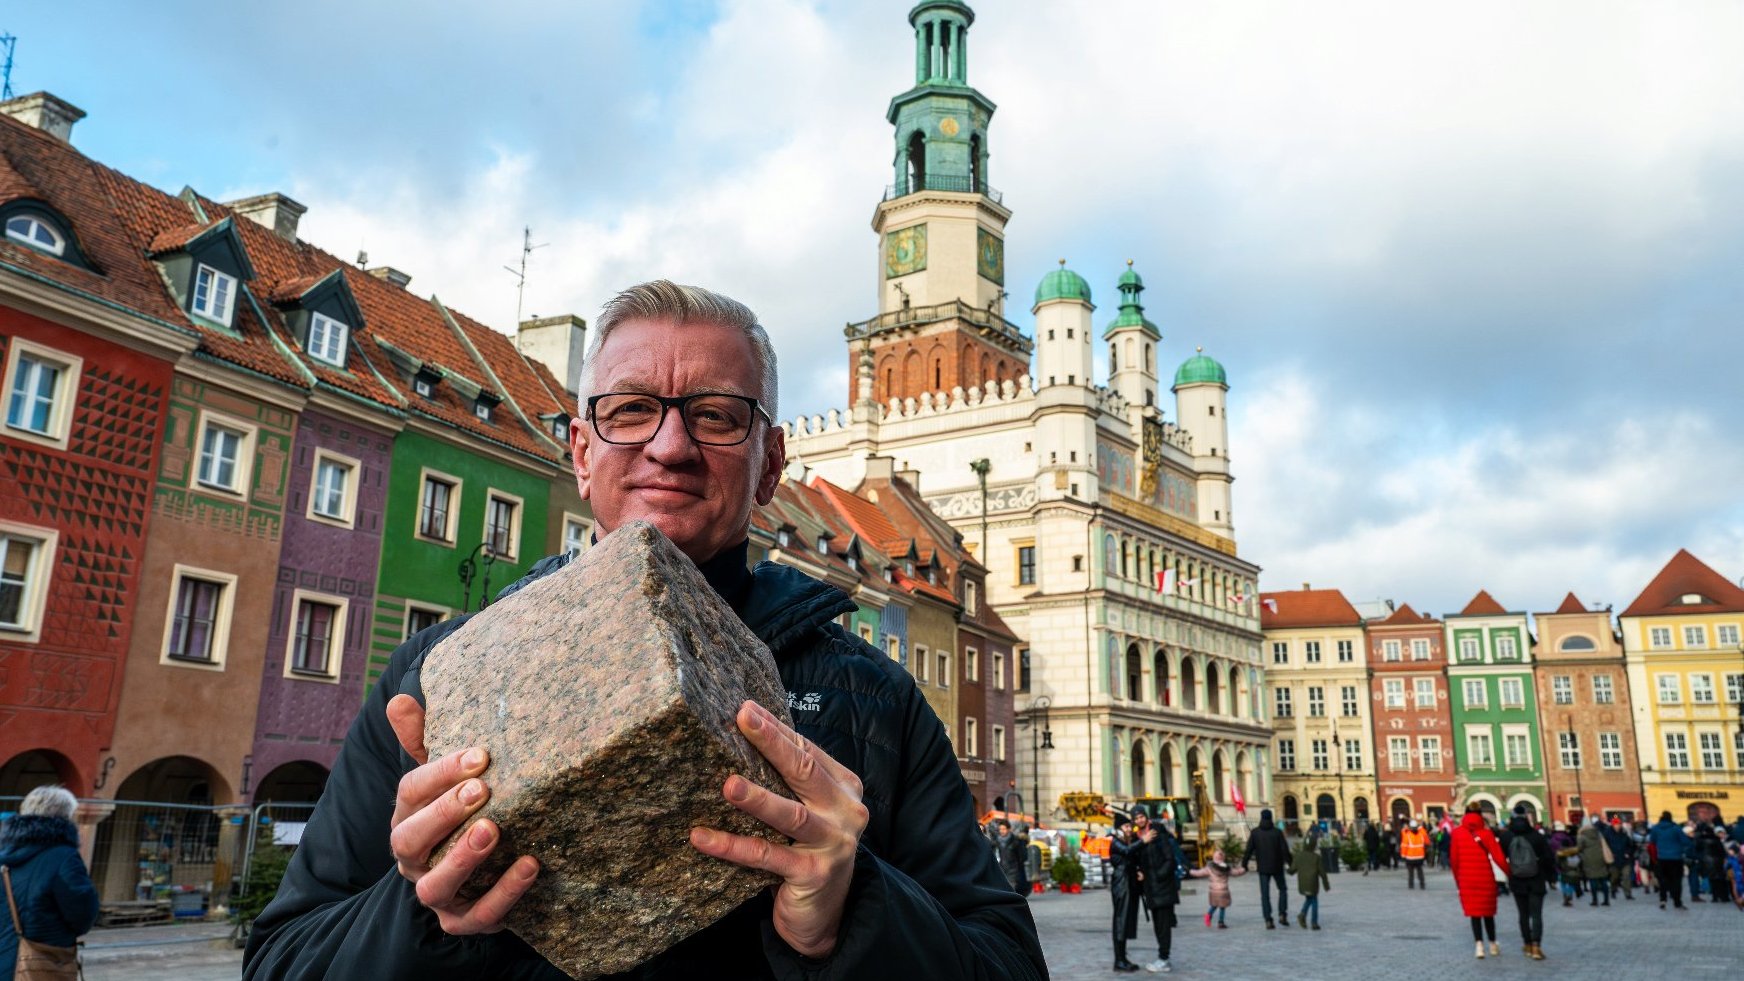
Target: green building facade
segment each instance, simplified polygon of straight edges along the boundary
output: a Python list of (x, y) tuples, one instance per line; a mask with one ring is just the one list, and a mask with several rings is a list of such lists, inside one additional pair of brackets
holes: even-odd
[(1535, 816), (1545, 815), (1547, 792), (1532, 665), (1533, 641), (1525, 612), (1509, 612), (1483, 591), (1461, 613), (1448, 616), (1445, 623), (1453, 749), (1457, 763), (1456, 806), (1476, 802), (1503, 821), (1515, 805), (1525, 803)]

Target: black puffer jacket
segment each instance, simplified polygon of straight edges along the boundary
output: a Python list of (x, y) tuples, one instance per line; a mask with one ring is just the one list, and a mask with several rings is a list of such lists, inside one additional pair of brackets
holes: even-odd
[[(803, 959), (774, 933), (769, 895), (760, 896), (625, 977), (639, 979), (1045, 978), (1046, 968), (1027, 903), (1007, 886), (977, 828), (972, 803), (944, 729), (902, 667), (830, 621), (854, 606), (844, 594), (787, 566), (760, 563), (735, 609), (772, 651), (791, 698), (797, 730), (862, 777), (870, 820), (863, 836), (838, 946), (826, 960)], [(462, 617), (431, 628), (401, 645), (355, 721), (277, 897), (256, 922), (247, 953), (247, 978), (561, 979), (565, 976), (509, 932), (479, 937), (449, 937), (395, 869), (387, 838), (397, 782), (415, 764), (399, 747), (385, 716), (386, 701), (401, 691), (422, 699), (418, 675), (426, 652), (464, 621)], [(568, 562), (561, 556), (544, 560), (506, 594)]]
[(1290, 849), (1283, 832), (1274, 824), (1271, 811), (1263, 811), (1259, 825), (1250, 833), (1242, 864), (1244, 869), (1253, 864), (1260, 875), (1278, 874), (1293, 871)]
[(1186, 861), (1175, 837), (1166, 830), (1159, 828), (1152, 841), (1138, 843), (1129, 850), (1129, 859), (1135, 863), (1144, 876), (1140, 884), (1145, 905), (1154, 911), (1178, 905), (1180, 901), (1180, 883), (1185, 873)]

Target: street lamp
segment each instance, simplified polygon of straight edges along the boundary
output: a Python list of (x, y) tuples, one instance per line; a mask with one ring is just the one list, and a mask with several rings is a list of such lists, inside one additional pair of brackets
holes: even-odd
[(980, 458), (970, 462), (969, 467), (977, 475), (980, 494), (980, 514), (981, 518), (980, 553), (977, 557), (983, 566), (990, 568), (990, 557), (987, 553), (987, 531), (988, 527), (987, 500), (988, 496), (987, 481), (991, 466), (990, 458)]
[[(1577, 786), (1577, 797), (1580, 801), (1581, 817), (1583, 821), (1587, 816), (1581, 779), (1581, 771), (1584, 763), (1579, 754), (1577, 738), (1572, 722), (1572, 713), (1565, 713), (1565, 721), (1566, 731), (1570, 751), (1574, 752), (1575, 770), (1575, 778)], [(1574, 823), (1571, 807), (1568, 817)]]
[(1331, 739), (1333, 747), (1335, 764), (1338, 782), (1338, 797), (1335, 801), (1335, 825), (1343, 826), (1342, 818), (1343, 786), (1341, 741), (1338, 735), (1337, 722), (1333, 718), (1332, 725), (1332, 735)]
[[(488, 541), (481, 541), (461, 562), (457, 569), (457, 575), (463, 586), (463, 601), (462, 612), (470, 612), (470, 591), (472, 582), (482, 568), (481, 599), (480, 610), (489, 604), (490, 570), (496, 559), (495, 553), (487, 548)], [(482, 560), (476, 559), (482, 549), (484, 554)]]
[[(1052, 702), (1048, 696), (1036, 696), (1030, 703), (1029, 712), (1031, 716), (1029, 723), (1032, 733), (1032, 759), (1034, 796), (1031, 801), (1038, 806), (1035, 818), (1038, 824), (1042, 813), (1042, 799), (1040, 791), (1040, 763), (1039, 753), (1041, 749), (1053, 750), (1051, 729), (1048, 728), (1049, 719), (1048, 710)], [(1034, 716), (1039, 710), (1041, 717), (1039, 725)]]

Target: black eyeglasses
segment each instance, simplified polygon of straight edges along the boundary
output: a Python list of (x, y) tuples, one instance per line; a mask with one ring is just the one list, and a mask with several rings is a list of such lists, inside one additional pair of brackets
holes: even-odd
[(758, 414), (772, 425), (773, 421), (755, 398), (723, 393), (702, 393), (670, 398), (641, 393), (609, 393), (589, 397), (586, 404), (593, 430), (603, 442), (619, 445), (636, 445), (649, 442), (658, 434), (669, 408), (677, 408), (688, 436), (698, 444), (714, 446), (738, 445), (747, 439)]

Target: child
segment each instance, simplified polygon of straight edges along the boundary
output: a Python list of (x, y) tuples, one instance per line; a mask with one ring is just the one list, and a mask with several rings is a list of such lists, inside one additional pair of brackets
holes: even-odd
[(1229, 883), (1230, 877), (1243, 875), (1247, 870), (1243, 867), (1233, 867), (1227, 862), (1224, 850), (1219, 847), (1214, 850), (1211, 861), (1204, 868), (1194, 869), (1189, 873), (1192, 878), (1208, 878), (1209, 906), (1204, 918), (1206, 927), (1210, 928), (1214, 912), (1219, 930), (1226, 928), (1224, 919), (1231, 902)]
[(1725, 874), (1731, 885), (1733, 903), (1739, 909), (1744, 911), (1744, 847), (1734, 842), (1727, 845), (1729, 853), (1725, 863)]
[(1318, 915), (1318, 894), (1322, 885), (1330, 892), (1330, 882), (1321, 863), (1319, 852), (1318, 831), (1314, 831), (1304, 842), (1292, 859), (1298, 880), (1298, 889), (1301, 899), (1298, 920), (1299, 927), (1307, 928), (1311, 921), (1313, 930), (1319, 930)]

